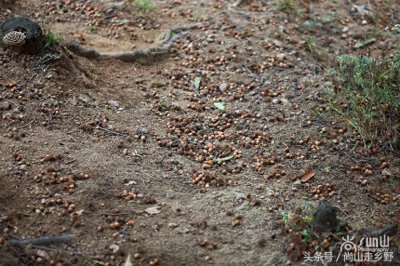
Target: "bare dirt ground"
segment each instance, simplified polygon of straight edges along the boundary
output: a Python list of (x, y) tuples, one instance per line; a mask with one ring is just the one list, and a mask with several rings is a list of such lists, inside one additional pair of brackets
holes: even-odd
[[(163, 29), (200, 21), (202, 27), (191, 30), (176, 42), (170, 55), (141, 62), (126, 63), (115, 60), (91, 60), (78, 57), (60, 48), (38, 56), (12, 55), (6, 51), (1, 52), (0, 93), (0, 225), (1, 265), (120, 265), (130, 256), (133, 265), (281, 265), (300, 263), (303, 249), (311, 250), (331, 240), (327, 235), (294, 248), (290, 230), (281, 223), (283, 214), (299, 213), (310, 218), (323, 197), (344, 211), (338, 215), (356, 229), (364, 227), (381, 227), (393, 221), (399, 222), (399, 158), (382, 144), (364, 148), (359, 134), (332, 113), (322, 91), (328, 81), (324, 75), (329, 55), (365, 53), (378, 57), (392, 53), (395, 44), (382, 30), (400, 20), (398, 3), (383, 1), (297, 1), (297, 7), (286, 9), (276, 1), (245, 1), (238, 6), (232, 1), (190, 1), (180, 0), (154, 1), (153, 9), (143, 10), (128, 1), (33, 0), (0, 5), (0, 20), (18, 14), (40, 21), (65, 41), (76, 40), (85, 46), (104, 51), (127, 50), (155, 46)], [(33, 247), (22, 249), (6, 246), (4, 240), (29, 237), (75, 235), (70, 243), (43, 248)], [(361, 50), (356, 50), (353, 45), (372, 36), (376, 42)], [(312, 36), (326, 53), (307, 48), (307, 36)], [(366, 5), (368, 12), (362, 12), (353, 6)], [(399, 248), (398, 235), (392, 238), (393, 246)], [(400, 261), (400, 255), (395, 253), (394, 265)], [(322, 250), (338, 250), (328, 244)]]

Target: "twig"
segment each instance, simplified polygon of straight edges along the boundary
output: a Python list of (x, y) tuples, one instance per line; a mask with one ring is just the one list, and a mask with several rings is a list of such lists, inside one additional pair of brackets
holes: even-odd
[(199, 91), (193, 86), (192, 87), (193, 91), (200, 97), (201, 97), (201, 95)]
[(24, 128), (30, 125), (35, 122), (37, 118), (34, 118), (33, 120), (26, 124), (22, 126), (18, 127), (15, 128), (19, 129)]
[(96, 128), (101, 130), (110, 134), (122, 136), (129, 136), (129, 133), (119, 132), (115, 131), (105, 128), (98, 126), (96, 126)]
[(29, 245), (43, 246), (47, 245), (54, 244), (62, 243), (70, 241), (73, 239), (73, 235), (63, 235), (65, 236), (51, 237), (42, 237), (31, 239), (12, 240), (5, 243), (10, 246), (16, 246), (23, 247)]
[(77, 160), (73, 159), (64, 163), (67, 165), (70, 164), (76, 161)]
[(136, 149), (135, 149), (133, 153), (132, 154), (132, 155), (140, 158), (144, 158), (143, 157), (141, 154), (140, 155)]
[(17, 107), (19, 107), (19, 105), (14, 102), (10, 100), (6, 99), (6, 101), (16, 106)]
[(348, 152), (343, 151), (344, 154), (354, 162), (358, 164), (361, 162), (357, 160), (347, 153)]

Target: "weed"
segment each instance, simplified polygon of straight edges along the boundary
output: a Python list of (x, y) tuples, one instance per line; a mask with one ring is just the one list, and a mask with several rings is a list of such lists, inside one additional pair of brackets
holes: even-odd
[(309, 110), (314, 116), (318, 117), (322, 115), (322, 113), (318, 107), (314, 107), (316, 108), (310, 108)]
[(326, 50), (316, 42), (315, 38), (308, 36), (305, 39), (305, 44), (306, 48), (316, 60), (323, 62), (328, 62), (330, 61), (330, 57)]
[(298, 7), (294, 0), (279, 0), (277, 3), (278, 9), (283, 12), (288, 13), (297, 13), (298, 11)]
[(135, 0), (135, 6), (140, 9), (143, 10), (150, 10), (154, 8), (154, 2), (151, 0)]
[(310, 232), (308, 230), (304, 229), (304, 230), (300, 232), (300, 234), (302, 237), (304, 242), (306, 242), (310, 240), (311, 238)]
[(285, 224), (288, 222), (289, 215), (287, 214), (289, 213), (283, 212), (279, 215), (281, 215), (281, 218)]
[(163, 101), (165, 100), (161, 101), (160, 102), (158, 106), (158, 110), (161, 112), (169, 111), (173, 106), (173, 105), (171, 102), (167, 101)]
[(400, 79), (400, 49), (394, 55), (380, 61), (364, 56), (342, 55), (337, 60), (337, 65), (335, 69), (334, 80), (338, 84), (339, 88), (329, 101), (337, 105), (332, 107), (339, 111), (346, 118), (351, 126), (356, 129), (363, 139), (365, 144), (380, 141), (388, 142), (400, 149), (399, 143), (400, 117), (399, 113), (400, 109), (400, 93), (399, 89)]
[(52, 48), (53, 47), (58, 45), (62, 42), (62, 38), (57, 34), (53, 32), (50, 30), (51, 26), (50, 25), (51, 23), (47, 21), (47, 23), (42, 17), (41, 19), (40, 17), (39, 22), (44, 32), (44, 49)]
[(310, 20), (306, 20), (303, 24), (304, 27), (309, 30), (317, 28), (317, 24), (318, 25), (316, 21), (314, 20), (308, 19)]
[(46, 31), (44, 41), (44, 47), (45, 49), (53, 47), (59, 45), (62, 41), (61, 37), (57, 34), (54, 33), (50, 31)]
[(87, 32), (91, 33), (95, 30), (95, 26), (92, 24), (87, 25), (87, 29), (86, 27), (87, 31)]
[(331, 171), (332, 167), (329, 165), (327, 165), (326, 167), (325, 165), (324, 172), (329, 173)]
[[(335, 113), (339, 115), (343, 115), (344, 114), (342, 110), (339, 108), (338, 107), (338, 102), (336, 99), (337, 97), (334, 90), (333, 85), (332, 83), (327, 83), (323, 85), (323, 93), (327, 100), (329, 104), (330, 108), (330, 110), (334, 111)], [(329, 76), (332, 77), (336, 76), (336, 71), (333, 69), (328, 69), (326, 72), (328, 77)]]

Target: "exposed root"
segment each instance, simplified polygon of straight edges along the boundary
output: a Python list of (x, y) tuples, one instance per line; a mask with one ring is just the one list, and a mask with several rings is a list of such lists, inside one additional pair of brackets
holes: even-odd
[(145, 49), (142, 49), (131, 51), (103, 52), (92, 49), (86, 48), (82, 46), (75, 42), (66, 43), (65, 46), (68, 50), (77, 55), (83, 57), (90, 59), (104, 59), (111, 58), (116, 59), (127, 62), (133, 62), (139, 59), (145, 58), (150, 59), (165, 54), (169, 53), (171, 47), (174, 42), (179, 38), (183, 37), (187, 33), (184, 31), (197, 28), (201, 26), (201, 24), (198, 23), (166, 29), (163, 33), (163, 39), (159, 47), (153, 47)]

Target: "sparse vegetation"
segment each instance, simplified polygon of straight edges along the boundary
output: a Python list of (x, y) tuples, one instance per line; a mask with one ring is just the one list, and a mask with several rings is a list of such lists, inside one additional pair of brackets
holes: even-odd
[(94, 32), (95, 28), (95, 26), (94, 25), (90, 23), (90, 24), (87, 25), (87, 32), (91, 33)]
[(399, 113), (400, 101), (399, 89), (400, 79), (400, 50), (397, 50), (394, 55), (381, 61), (365, 56), (358, 56), (346, 55), (338, 57), (338, 63), (335, 71), (333, 72), (339, 88), (336, 90), (334, 103), (336, 109), (341, 111), (343, 115), (347, 118), (350, 125), (356, 129), (363, 139), (365, 144), (381, 141), (390, 143), (394, 148), (398, 149), (399, 145), (399, 133), (400, 117)]
[(298, 7), (294, 0), (281, 0), (277, 2), (278, 9), (284, 12), (289, 13), (297, 12), (298, 11)]
[(50, 48), (56, 46), (60, 44), (62, 40), (60, 36), (48, 30), (45, 34), (45, 41), (44, 39), (45, 44), (44, 47), (46, 48)]
[(62, 42), (62, 38), (57, 34), (51, 31), (51, 22), (40, 19), (39, 22), (44, 32), (44, 49), (52, 48), (53, 47), (58, 45)]
[(154, 8), (154, 2), (151, 0), (135, 0), (135, 6), (140, 9), (143, 10), (150, 10)]
[(329, 61), (330, 61), (330, 57), (326, 50), (316, 42), (315, 38), (308, 36), (307, 38), (306, 36), (305, 43), (306, 49), (310, 52), (313, 58), (319, 61), (326, 63)]

